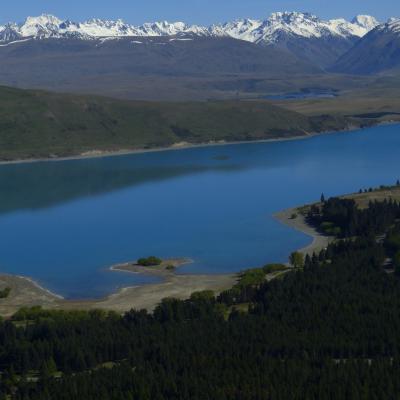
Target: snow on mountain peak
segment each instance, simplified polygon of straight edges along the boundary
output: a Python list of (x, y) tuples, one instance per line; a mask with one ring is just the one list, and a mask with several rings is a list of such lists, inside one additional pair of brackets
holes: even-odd
[(400, 18), (390, 18), (387, 22), (379, 25), (375, 28), (373, 32), (377, 31), (378, 32), (393, 34), (397, 34), (400, 35)]
[(50, 36), (58, 33), (59, 26), (62, 21), (55, 16), (46, 14), (43, 14), (37, 17), (28, 17), (23, 24), (19, 26), (19, 32), (23, 37), (36, 36), (34, 37)]
[(170, 23), (166, 21), (161, 21), (163, 22), (146, 23), (142, 25), (138, 30), (142, 32), (141, 36), (172, 36), (177, 34), (183, 32), (189, 28), (185, 23), (181, 22)]
[(341, 19), (325, 21), (312, 14), (297, 12), (276, 12), (265, 20), (242, 19), (208, 27), (193, 25), (188, 25), (183, 22), (177, 22), (171, 23), (166, 21), (147, 23), (140, 26), (134, 26), (126, 23), (120, 19), (113, 21), (97, 19), (92, 19), (82, 22), (75, 22), (68, 20), (63, 21), (52, 15), (44, 14), (37, 17), (28, 17), (23, 24), (11, 24), (0, 28), (0, 41), (10, 41), (14, 38), (50, 38), (75, 37), (83, 39), (132, 36), (173, 36), (185, 34), (204, 36), (230, 37), (256, 43), (272, 43), (277, 42), (288, 35), (309, 38), (318, 38), (326, 36), (362, 37), (370, 30), (376, 27), (378, 23), (373, 17), (361, 15), (354, 18), (352, 22)]
[(85, 34), (94, 37), (121, 36), (135, 36), (136, 34), (134, 27), (130, 26), (120, 19), (115, 21), (96, 19), (91, 19), (81, 23), (75, 23), (71, 25), (71, 29), (83, 34)]
[(305, 22), (303, 21), (313, 21), (317, 23), (321, 21), (318, 17), (314, 15), (309, 13), (295, 12), (290, 12), (287, 11), (283, 12), (278, 12), (272, 13), (268, 20), (272, 22), (273, 21), (275, 21), (279, 23), (290, 24), (300, 24)]
[(49, 25), (59, 25), (62, 21), (55, 16), (54, 16), (50, 14), (42, 14), (42, 15), (34, 17), (30, 16), (27, 17), (24, 23), (24, 25), (34, 25), (36, 24), (44, 26)]
[(386, 29), (393, 33), (395, 33), (400, 34), (400, 18), (391, 18), (384, 26)]
[(327, 36), (340, 36), (345, 38), (352, 37), (362, 37), (369, 31), (368, 26), (375, 27), (377, 23), (373, 17), (361, 16), (353, 22), (349, 22), (344, 19), (337, 19), (325, 21), (310, 13), (292, 12), (277, 12), (272, 14), (269, 18), (263, 21), (241, 20), (234, 22), (212, 27), (212, 33), (217, 33), (257, 43), (265, 43), (269, 44), (278, 42), (289, 36), (296, 36), (306, 38), (319, 38)]
[(375, 27), (379, 25), (379, 24), (378, 20), (371, 16), (365, 15), (359, 15), (355, 17), (354, 17), (352, 21), (352, 23), (364, 28), (369, 31), (370, 30), (374, 29)]
[(217, 25), (213, 25), (207, 30), (211, 36), (226, 36), (231, 37), (237, 39), (248, 41), (254, 41), (252, 33), (262, 25), (262, 21), (255, 20), (249, 19), (240, 19), (235, 21)]
[(17, 25), (12, 23), (7, 24), (7, 25), (0, 27), (0, 41), (3, 42), (11, 42), (19, 40), (23, 37), (18, 32)]
[(262, 40), (268, 42), (278, 41), (282, 34), (295, 35), (309, 38), (312, 37), (321, 37), (325, 28), (323, 25), (323, 21), (314, 15), (309, 13), (291, 12), (277, 12), (272, 14), (268, 19), (264, 21), (259, 30), (260, 37), (258, 41)]

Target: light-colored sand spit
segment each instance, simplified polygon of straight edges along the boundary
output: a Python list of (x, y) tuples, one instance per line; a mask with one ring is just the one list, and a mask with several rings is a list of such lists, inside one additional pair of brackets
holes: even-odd
[[(179, 275), (174, 272), (160, 270), (162, 271), (153, 272), (163, 278), (162, 283), (123, 288), (116, 293), (102, 299), (90, 300), (67, 300), (60, 297), (43, 288), (29, 278), (10, 275), (0, 275), (0, 289), (11, 288), (10, 295), (4, 299), (0, 299), (0, 315), (5, 317), (10, 316), (23, 307), (41, 306), (47, 309), (63, 309), (67, 310), (88, 309), (94, 309), (98, 308), (123, 312), (133, 309), (143, 309), (152, 310), (165, 298), (172, 297), (180, 299), (188, 299), (193, 292), (205, 290), (211, 290), (218, 293), (233, 286), (237, 280), (236, 274), (216, 275)], [(145, 268), (141, 272), (135, 267), (130, 271), (127, 263), (125, 271), (132, 273), (147, 273)]]
[(4, 299), (0, 299), (0, 316), (10, 316), (22, 307), (42, 306), (48, 308), (58, 307), (59, 302), (63, 300), (58, 296), (43, 288), (29, 278), (14, 275), (2, 274), (0, 277), (0, 289), (3, 289), (7, 287), (11, 289), (11, 291), (8, 297)]
[(82, 301), (84, 302), (75, 301), (61, 302), (60, 305), (66, 309), (86, 309), (97, 308), (113, 310), (120, 312), (127, 311), (133, 308), (152, 310), (160, 303), (162, 299), (170, 297), (180, 299), (188, 299), (193, 292), (207, 290), (211, 290), (218, 293), (233, 286), (237, 280), (236, 275), (173, 275), (160, 284), (146, 285), (135, 287), (125, 288), (103, 300), (95, 301)]

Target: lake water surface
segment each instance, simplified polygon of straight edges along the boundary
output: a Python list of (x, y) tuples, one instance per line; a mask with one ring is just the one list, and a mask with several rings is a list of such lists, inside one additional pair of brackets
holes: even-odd
[(196, 261), (182, 269), (182, 273), (226, 273), (271, 262), (286, 261), (289, 253), (311, 241), (308, 237), (277, 222), (271, 215), (279, 210), (319, 199), (321, 192), (328, 196), (357, 191), (361, 188), (394, 183), (400, 176), (400, 125), (387, 125), (366, 130), (320, 136), (305, 140), (230, 145), (102, 158), (52, 162), (40, 162), (0, 166), (0, 271), (32, 277), (47, 288), (69, 298), (99, 297), (114, 291), (121, 286), (154, 282), (156, 278), (108, 271), (110, 265), (149, 255), (164, 257), (189, 257)]

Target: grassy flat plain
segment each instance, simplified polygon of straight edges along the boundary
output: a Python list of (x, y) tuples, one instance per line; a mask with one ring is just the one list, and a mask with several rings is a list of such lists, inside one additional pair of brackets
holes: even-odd
[(274, 104), (299, 113), (310, 116), (325, 114), (340, 116), (352, 116), (370, 119), (377, 119), (381, 121), (400, 121), (400, 80), (398, 75), (393, 76), (384, 76), (371, 78), (361, 77), (354, 78), (354, 82), (357, 86), (352, 87), (347, 77), (343, 82), (349, 82), (349, 87), (337, 86), (338, 82), (327, 80), (324, 82), (329, 83), (328, 87), (336, 87), (339, 93), (339, 97), (327, 98), (275, 101)]
[(391, 200), (399, 202), (400, 200), (400, 186), (393, 186), (389, 187), (383, 187), (378, 189), (374, 189), (372, 192), (366, 192), (342, 196), (342, 198), (352, 199), (355, 201), (359, 208), (367, 208), (369, 203), (376, 201), (381, 202), (385, 200)]

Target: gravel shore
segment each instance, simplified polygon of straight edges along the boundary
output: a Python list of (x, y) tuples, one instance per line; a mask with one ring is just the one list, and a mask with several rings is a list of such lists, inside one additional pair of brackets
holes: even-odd
[[(305, 255), (312, 255), (314, 252), (317, 253), (328, 246), (329, 243), (333, 241), (333, 237), (326, 236), (321, 234), (312, 227), (307, 224), (304, 217), (300, 212), (298, 207), (284, 210), (275, 214), (274, 213), (274, 217), (282, 223), (307, 235), (312, 238), (312, 243), (303, 248), (297, 250)], [(295, 214), (296, 218), (292, 218)]]

